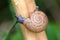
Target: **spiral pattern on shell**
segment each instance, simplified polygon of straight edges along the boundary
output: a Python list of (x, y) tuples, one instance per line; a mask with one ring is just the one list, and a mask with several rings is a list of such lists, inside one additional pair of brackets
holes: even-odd
[(34, 32), (40, 32), (46, 29), (48, 23), (48, 19), (46, 15), (41, 11), (36, 11), (30, 15), (30, 18), (28, 18), (25, 20), (26, 24), (25, 24), (28, 29)]

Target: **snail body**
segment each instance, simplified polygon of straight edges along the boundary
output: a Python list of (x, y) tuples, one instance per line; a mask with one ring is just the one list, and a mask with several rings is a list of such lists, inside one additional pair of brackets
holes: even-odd
[(48, 23), (48, 19), (46, 15), (41, 11), (36, 11), (32, 13), (31, 13), (29, 18), (25, 18), (21, 16), (16, 17), (18, 18), (18, 22), (19, 22), (25, 25), (25, 27), (31, 31), (36, 32), (40, 32), (46, 29)]
[(24, 23), (23, 23), (26, 27), (28, 29), (31, 31), (36, 32), (40, 32), (46, 29), (48, 23), (48, 19), (46, 15), (41, 11), (35, 11), (34, 13), (30, 14), (30, 17), (25, 19)]

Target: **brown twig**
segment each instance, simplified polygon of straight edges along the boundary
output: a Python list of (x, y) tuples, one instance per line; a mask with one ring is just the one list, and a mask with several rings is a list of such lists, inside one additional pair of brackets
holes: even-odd
[[(12, 3), (16, 13), (16, 16), (20, 16), (21, 14), (21, 16), (26, 18), (29, 17), (31, 11), (32, 12), (35, 10), (36, 6), (34, 0), (17, 0), (19, 1), (15, 0), (12, 0)], [(21, 23), (21, 28), (25, 38), (25, 40), (47, 40), (47, 38), (45, 32), (45, 31), (39, 33), (35, 33), (30, 31), (22, 24)]]

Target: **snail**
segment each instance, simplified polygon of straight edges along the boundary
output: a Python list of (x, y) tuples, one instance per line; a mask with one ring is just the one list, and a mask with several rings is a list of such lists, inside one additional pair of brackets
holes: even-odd
[(40, 32), (46, 29), (48, 23), (48, 19), (46, 15), (41, 11), (36, 11), (32, 13), (31, 13), (29, 18), (25, 18), (21, 16), (16, 17), (18, 18), (18, 22), (19, 22), (25, 25), (27, 29), (28, 29), (33, 32)]

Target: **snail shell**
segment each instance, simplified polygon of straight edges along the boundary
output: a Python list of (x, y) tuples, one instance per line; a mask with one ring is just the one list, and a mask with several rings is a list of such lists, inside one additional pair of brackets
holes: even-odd
[(48, 19), (46, 15), (41, 11), (36, 11), (30, 15), (30, 18), (28, 18), (24, 21), (24, 25), (31, 31), (36, 32), (40, 32), (46, 29), (48, 23)]

